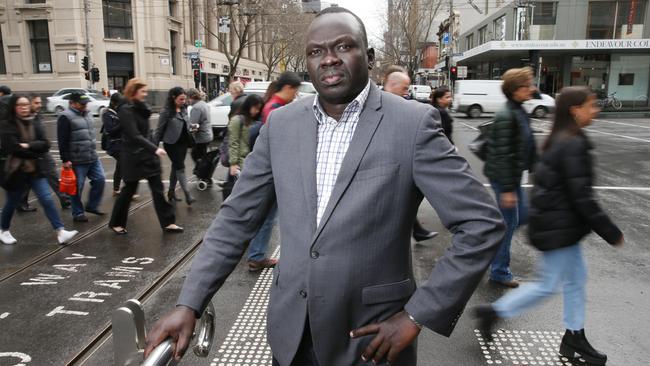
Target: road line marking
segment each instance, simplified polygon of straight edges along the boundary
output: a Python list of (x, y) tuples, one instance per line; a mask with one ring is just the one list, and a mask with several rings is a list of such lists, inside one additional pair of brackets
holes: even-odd
[[(643, 142), (650, 143), (650, 140), (646, 139), (617, 134), (596, 130), (592, 128), (585, 128), (585, 130), (590, 132), (613, 136), (626, 139)], [(552, 122), (545, 121), (538, 119), (533, 118), (530, 120), (534, 120), (539, 122), (552, 124)]]
[[(593, 189), (600, 190), (610, 190), (631, 191), (650, 191), (650, 187), (633, 187), (635, 186), (627, 187), (626, 187), (604, 186), (592, 186)], [(534, 186), (530, 184), (523, 184), (525, 185), (521, 185), (521, 187), (526, 188), (531, 188)], [(491, 187), (491, 184), (485, 183), (487, 184), (482, 184), (486, 187)]]
[[(272, 353), (266, 337), (266, 322), (269, 297), (273, 276), (273, 268), (268, 268), (263, 270), (237, 318), (228, 333), (223, 344), (217, 351), (217, 356), (209, 365), (272, 365)], [(278, 247), (272, 257), (277, 258), (280, 248)]]
[(473, 130), (478, 131), (478, 128), (474, 127), (463, 122), (461, 122), (461, 124)]
[(598, 122), (602, 122), (620, 125), (635, 127), (646, 129), (650, 129), (650, 126), (642, 126), (628, 123), (612, 121), (608, 120), (600, 119), (594, 119), (594, 121)]
[(10, 314), (9, 312), (5, 312), (5, 313), (0, 314), (0, 319), (4, 319), (8, 317)]

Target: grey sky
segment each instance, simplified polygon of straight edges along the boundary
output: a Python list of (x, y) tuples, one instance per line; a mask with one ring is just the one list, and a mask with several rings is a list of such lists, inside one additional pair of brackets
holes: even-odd
[(323, 7), (329, 6), (333, 3), (335, 3), (342, 7), (349, 9), (362, 19), (366, 28), (368, 34), (369, 42), (376, 45), (382, 36), (384, 26), (386, 17), (386, 8), (387, 4), (386, 0), (329, 0), (327, 1), (322, 1)]

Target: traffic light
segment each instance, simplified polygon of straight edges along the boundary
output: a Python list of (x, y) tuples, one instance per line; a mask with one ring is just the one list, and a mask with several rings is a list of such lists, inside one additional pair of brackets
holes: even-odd
[(448, 56), (445, 57), (444, 65), (442, 69), (442, 71), (447, 71), (450, 65), (450, 57)]
[(88, 56), (84, 56), (82, 59), (82, 66), (83, 70), (88, 71), (89, 69), (89, 60)]
[(194, 79), (195, 85), (197, 88), (200, 82), (200, 70), (193, 70), (194, 74)]
[(90, 80), (90, 73), (89, 71), (85, 71), (84, 74), (86, 80)]
[(99, 69), (95, 67), (96, 68), (91, 69), (91, 78), (93, 83), (96, 82), (98, 82), (100, 79), (100, 74)]
[(452, 80), (456, 80), (457, 78), (457, 66), (451, 66), (450, 71), (450, 75)]

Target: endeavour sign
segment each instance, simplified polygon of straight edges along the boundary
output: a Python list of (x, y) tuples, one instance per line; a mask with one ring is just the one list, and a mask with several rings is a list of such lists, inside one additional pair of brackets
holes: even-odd
[(520, 50), (524, 51), (533, 50), (607, 50), (650, 49), (650, 39), (613, 39), (609, 40), (550, 40), (528, 41), (491, 41), (464, 52), (463, 57), (454, 57), (454, 61), (459, 61), (481, 54), (492, 51), (511, 50)]

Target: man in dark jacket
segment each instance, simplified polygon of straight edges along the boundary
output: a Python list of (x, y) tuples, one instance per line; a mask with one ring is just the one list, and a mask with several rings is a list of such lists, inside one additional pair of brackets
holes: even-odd
[(510, 270), (510, 246), (515, 229), (527, 222), (527, 212), (526, 199), (521, 186), (521, 181), (525, 171), (531, 171), (536, 159), (536, 147), (528, 116), (522, 108), (522, 103), (530, 99), (534, 89), (532, 72), (531, 68), (509, 69), (503, 76), (503, 82), (502, 89), (508, 100), (505, 106), (496, 114), (494, 122), (488, 133), (488, 147), (484, 171), (485, 176), (489, 178), (502, 214), (507, 225), (506, 235), (503, 239), (500, 250), (492, 263), (490, 271), (490, 281), (512, 288), (519, 286)]
[[(59, 149), (64, 168), (73, 168), (77, 181), (77, 195), (72, 197), (72, 213), (74, 222), (88, 222), (85, 212), (97, 215), (106, 214), (99, 210), (105, 183), (105, 177), (103, 168), (96, 151), (96, 143), (95, 132), (92, 119), (85, 108), (90, 99), (85, 94), (77, 93), (72, 93), (70, 97), (69, 108), (60, 115), (57, 121), (57, 132)], [(86, 178), (90, 179), (91, 188), (88, 201), (85, 209), (81, 199)]]
[[(44, 163), (47, 168), (45, 172), (48, 183), (53, 191), (59, 199), (62, 209), (68, 209), (71, 205), (70, 198), (59, 190), (59, 175), (56, 168), (56, 163), (48, 150), (43, 156)], [(36, 94), (31, 94), (30, 97), (31, 107), (34, 118), (39, 124), (42, 124), (42, 117), (40, 113), (42, 106), (42, 98)], [(36, 211), (36, 208), (30, 205), (28, 197), (29, 195), (29, 191), (27, 191), (20, 206), (18, 207), (18, 211), (23, 212), (31, 212)]]

